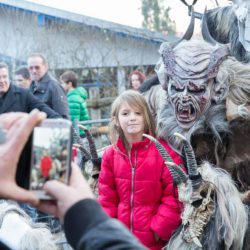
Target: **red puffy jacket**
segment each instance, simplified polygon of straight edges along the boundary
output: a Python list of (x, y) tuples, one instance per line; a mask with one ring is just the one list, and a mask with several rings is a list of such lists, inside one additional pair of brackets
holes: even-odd
[[(120, 138), (116, 145), (108, 147), (103, 156), (101, 170), (99, 178), (99, 200), (103, 208), (111, 217), (119, 219), (130, 229), (133, 234), (137, 236), (144, 245), (151, 249), (160, 249), (164, 246), (180, 223), (180, 215), (182, 206), (177, 197), (177, 190), (173, 185), (173, 181), (170, 173), (156, 147), (148, 138), (133, 144), (130, 155), (130, 157), (126, 151)], [(175, 163), (182, 164), (181, 158), (170, 148), (166, 142), (160, 140), (160, 142), (165, 147)], [(161, 238), (158, 241), (155, 239), (154, 232)]]

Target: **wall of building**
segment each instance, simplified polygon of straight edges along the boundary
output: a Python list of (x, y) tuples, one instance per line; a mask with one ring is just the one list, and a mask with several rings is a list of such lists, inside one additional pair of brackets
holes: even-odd
[(121, 33), (112, 33), (106, 30), (102, 30), (93, 26), (88, 27), (81, 24), (60, 19), (46, 19), (43, 15), (39, 16), (33, 12), (21, 11), (17, 9), (0, 8), (0, 32), (1, 36), (0, 43), (0, 54), (4, 54), (22, 61), (26, 61), (28, 55), (34, 52), (42, 52), (48, 59), (51, 68), (56, 69), (79, 68), (106, 67), (115, 67), (139, 65), (147, 65), (154, 64), (159, 57), (158, 51), (159, 45), (153, 41), (148, 41), (143, 39), (126, 36)]

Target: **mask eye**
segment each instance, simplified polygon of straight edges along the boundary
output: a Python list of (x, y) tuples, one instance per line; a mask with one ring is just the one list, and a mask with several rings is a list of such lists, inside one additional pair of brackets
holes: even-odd
[(184, 90), (182, 89), (177, 87), (173, 85), (172, 84), (171, 89), (173, 92), (181, 92)]
[(201, 87), (197, 88), (199, 87), (195, 88), (190, 88), (189, 86), (188, 91), (189, 93), (200, 94), (200, 95), (205, 93), (205, 89), (206, 91), (205, 87)]
[(202, 199), (198, 199), (200, 200), (197, 200), (191, 203), (192, 206), (196, 208), (198, 208), (202, 203)]

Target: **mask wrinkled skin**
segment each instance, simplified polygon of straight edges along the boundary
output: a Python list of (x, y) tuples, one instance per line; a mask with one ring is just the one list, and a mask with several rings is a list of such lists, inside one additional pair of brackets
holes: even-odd
[(211, 103), (211, 98), (212, 88), (214, 80), (212, 78), (206, 82), (199, 80), (176, 81), (170, 78), (168, 87), (169, 99), (171, 105), (174, 111), (179, 126), (185, 129), (189, 129), (207, 110)]
[(216, 96), (216, 92), (212, 90), (217, 87), (215, 78), (219, 70), (219, 66), (227, 55), (227, 50), (223, 47), (204, 46), (196, 42), (191, 43), (187, 42), (183, 42), (175, 48), (172, 48), (166, 43), (161, 46), (160, 51), (162, 57), (162, 61), (164, 65), (164, 69), (162, 68), (157, 72), (164, 70), (165, 74), (165, 79), (161, 81), (163, 88), (167, 90), (170, 103), (176, 117), (179, 126), (185, 129), (189, 129), (207, 110), (210, 106), (213, 99), (220, 99)]

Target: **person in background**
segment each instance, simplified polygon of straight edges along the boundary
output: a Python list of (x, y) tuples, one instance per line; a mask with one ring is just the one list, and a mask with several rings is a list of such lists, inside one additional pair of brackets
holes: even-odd
[(47, 150), (45, 150), (42, 157), (41, 156), (40, 165), (41, 175), (44, 179), (48, 180), (50, 175), (50, 171), (52, 167), (52, 160), (50, 156), (49, 155)]
[[(80, 170), (76, 165), (72, 165), (72, 173), (70, 179), (69, 186), (54, 180), (46, 182), (44, 186), (45, 191), (52, 196), (56, 200), (53, 202), (47, 202), (39, 201), (37, 197), (33, 193), (18, 186), (15, 180), (15, 175), (17, 168), (17, 163), (22, 150), (30, 135), (34, 127), (40, 122), (46, 118), (45, 114), (34, 109), (30, 114), (20, 113), (20, 112), (4, 114), (0, 115), (0, 169), (1, 173), (0, 178), (0, 197), (7, 199), (12, 199), (21, 202), (27, 202), (45, 212), (54, 214), (64, 221), (64, 230), (68, 241), (74, 249), (99, 250), (111, 250), (113, 249), (120, 250), (124, 249), (129, 250), (146, 250), (119, 222), (108, 217), (102, 210), (99, 204), (95, 199), (86, 181), (83, 177)], [(0, 249), (9, 249), (4, 243), (5, 239), (0, 237)]]
[(146, 78), (144, 74), (141, 72), (137, 70), (133, 71), (129, 76), (129, 89), (138, 90), (141, 85), (142, 85)]
[[(78, 78), (76, 73), (72, 71), (66, 71), (60, 76), (60, 80), (64, 89), (67, 94), (67, 95), (69, 110), (70, 117), (74, 125), (75, 121), (79, 122), (89, 120), (89, 115), (86, 101), (88, 97), (88, 94), (84, 87), (78, 86)], [(84, 133), (81, 129), (80, 131), (80, 135), (83, 135)], [(90, 128), (90, 125), (83, 125), (87, 128)]]
[[(24, 112), (29, 113), (34, 109), (38, 109), (46, 113), (49, 118), (61, 118), (61, 116), (53, 110), (47, 105), (32, 94), (29, 89), (21, 87), (11, 83), (9, 77), (9, 72), (8, 65), (4, 63), (0, 63), (0, 114), (11, 112)], [(24, 187), (29, 188), (29, 171), (30, 173), (29, 164), (30, 161), (31, 143), (27, 143), (21, 155), (18, 163), (17, 176), (17, 180), (18, 184)], [(36, 216), (34, 209), (29, 207), (25, 204), (22, 206), (28, 214), (35, 218)]]
[(66, 96), (62, 87), (58, 81), (50, 75), (48, 71), (49, 67), (46, 58), (42, 54), (38, 53), (34, 53), (29, 57), (27, 62), (32, 82), (30, 86), (31, 91), (37, 98), (41, 100), (58, 113), (64, 118), (69, 118), (68, 109), (68, 105)]
[(15, 81), (16, 85), (24, 88), (30, 88), (31, 82), (32, 82), (28, 68), (25, 66), (23, 66), (19, 68), (15, 71)]
[[(113, 218), (117, 218), (127, 226), (134, 235), (138, 237), (143, 244), (150, 249), (162, 249), (180, 223), (181, 205), (178, 201), (177, 191), (173, 184), (173, 180), (171, 175), (155, 145), (147, 138), (143, 137), (143, 133), (155, 136), (155, 125), (147, 104), (145, 99), (139, 92), (132, 90), (127, 90), (117, 97), (117, 99), (113, 102), (111, 110), (110, 137), (112, 145), (107, 148), (104, 153), (102, 159), (101, 169), (99, 177), (99, 202), (107, 213)], [(182, 160), (180, 156), (172, 150), (166, 142), (161, 140), (160, 142), (165, 148), (173, 160), (177, 165), (182, 164)]]

